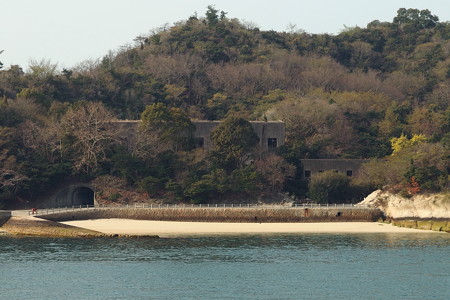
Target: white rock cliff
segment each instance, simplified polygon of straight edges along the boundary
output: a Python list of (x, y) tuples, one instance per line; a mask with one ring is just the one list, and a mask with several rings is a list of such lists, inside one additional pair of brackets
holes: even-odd
[(378, 208), (383, 211), (386, 217), (396, 219), (410, 218), (429, 219), (450, 219), (450, 193), (446, 193), (422, 195), (416, 195), (410, 198), (405, 198), (398, 195), (377, 190), (365, 198), (360, 204)]

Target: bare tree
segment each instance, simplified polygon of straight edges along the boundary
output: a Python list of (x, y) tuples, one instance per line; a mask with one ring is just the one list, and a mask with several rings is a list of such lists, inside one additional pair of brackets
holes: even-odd
[(281, 157), (274, 154), (270, 154), (263, 159), (256, 161), (255, 164), (257, 172), (264, 178), (269, 185), (269, 190), (273, 192), (279, 192), (283, 189), (285, 181), (295, 176), (295, 166), (289, 164)]
[(139, 126), (136, 131), (135, 141), (131, 146), (132, 155), (146, 160), (155, 158), (159, 154), (165, 151), (172, 149), (171, 143), (167, 141), (160, 138), (161, 134), (159, 131), (154, 129), (147, 126)]
[(106, 150), (111, 146), (113, 142), (117, 141), (117, 127), (111, 122), (114, 118), (113, 114), (105, 108), (103, 104), (98, 102), (87, 102), (74, 107), (69, 110), (62, 119), (62, 123), (64, 127), (67, 136), (73, 139), (71, 147), (75, 154), (73, 168), (74, 172), (82, 172), (90, 175), (98, 166), (99, 162), (106, 159)]
[(445, 115), (431, 110), (426, 107), (416, 107), (408, 119), (408, 122), (411, 133), (416, 134), (422, 134), (430, 137), (434, 134), (441, 134), (445, 132), (442, 132), (443, 124), (445, 124)]
[(27, 177), (14, 170), (15, 160), (13, 156), (8, 155), (8, 151), (9, 150), (5, 149), (0, 152), (0, 191), (8, 187), (14, 187), (23, 181), (27, 179)]
[(32, 80), (36, 81), (37, 83), (41, 83), (45, 82), (50, 78), (56, 75), (57, 74), (58, 66), (57, 64), (53, 64), (50, 60), (43, 59), (39, 61), (33, 60), (34, 59), (30, 60), (28, 68), (29, 68), (29, 76), (30, 74)]
[(213, 87), (218, 90), (222, 90), (227, 94), (236, 97), (250, 97), (256, 94), (265, 94), (270, 90), (284, 87), (284, 74), (280, 71), (272, 70), (269, 65), (250, 63), (248, 64), (228, 65), (210, 65), (207, 70), (208, 79), (212, 82)]
[(325, 90), (342, 89), (342, 80), (343, 76), (347, 74), (347, 70), (341, 65), (332, 59), (328, 57), (323, 57), (319, 58), (310, 58), (308, 61), (307, 67), (301, 75), (302, 79), (308, 84), (310, 88), (321, 88)]
[(418, 94), (422, 90), (425, 88), (426, 82), (425, 76), (423, 74), (417, 75), (411, 75), (401, 71), (395, 71), (388, 76), (384, 82), (390, 85), (397, 87), (402, 93), (410, 96), (414, 96)]
[(287, 142), (291, 144), (299, 142), (308, 149), (315, 149), (316, 154), (330, 156), (338, 156), (346, 152), (355, 147), (356, 133), (350, 122), (345, 116), (343, 111), (339, 104), (334, 101), (329, 102), (332, 95), (319, 90), (302, 97), (290, 94), (286, 94), (286, 99), (278, 103), (265, 112), (265, 116), (270, 120), (283, 120), (286, 125), (286, 134)]
[(62, 161), (66, 148), (63, 143), (64, 136), (64, 132), (59, 121), (55, 120), (45, 120), (45, 122), (35, 122), (28, 120), (21, 124), (18, 131), (18, 135), (21, 139), (24, 146), (45, 160), (51, 163), (55, 163), (58, 160)]
[(450, 86), (449, 82), (445, 82), (447, 83), (442, 84), (438, 87), (434, 89), (432, 93), (427, 96), (426, 99), (429, 104), (432, 104), (439, 108), (443, 110), (447, 109), (450, 105), (449, 101), (450, 97)]

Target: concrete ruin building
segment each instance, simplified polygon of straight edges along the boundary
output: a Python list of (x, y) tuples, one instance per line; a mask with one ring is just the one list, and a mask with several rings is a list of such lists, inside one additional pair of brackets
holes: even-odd
[[(357, 175), (362, 164), (370, 160), (364, 159), (302, 159), (301, 164), (303, 168), (301, 178), (306, 179), (325, 171), (334, 170), (335, 172), (342, 173), (350, 177)], [(260, 153), (264, 153), (271, 152), (285, 143), (285, 124), (281, 121), (249, 121), (259, 139), (259, 144), (258, 149)], [(210, 137), (211, 133), (222, 121), (194, 120), (192, 122), (196, 128), (193, 134), (197, 148), (202, 148), (207, 150), (213, 148), (213, 142)], [(117, 121), (123, 131), (124, 139), (129, 140), (133, 138), (134, 133), (141, 121), (137, 120), (130, 121)]]
[[(92, 205), (96, 205), (94, 187), (87, 184), (80, 183), (67, 185), (59, 190), (53, 195), (40, 204), (37, 208), (66, 207)], [(368, 161), (363, 159), (301, 159), (302, 171), (302, 179), (307, 180), (311, 177), (322, 172), (330, 170), (344, 174), (348, 176), (356, 176), (361, 164)], [(280, 121), (249, 121), (259, 139), (258, 147), (259, 153), (270, 153), (285, 143), (285, 124)], [(192, 122), (196, 128), (193, 133), (193, 137), (196, 141), (197, 148), (202, 148), (207, 150), (213, 148), (213, 142), (210, 137), (211, 133), (222, 121), (216, 121), (196, 120)], [(133, 143), (138, 127), (141, 122), (140, 120), (122, 120), (113, 122), (119, 133), (123, 142), (129, 146)]]
[(356, 176), (362, 164), (371, 161), (366, 159), (301, 159), (302, 171), (302, 179), (308, 179), (317, 174), (327, 171), (332, 170), (338, 173), (342, 173), (349, 177)]
[[(270, 152), (283, 145), (285, 140), (285, 126), (283, 121), (250, 121), (250, 123), (259, 138), (259, 152)], [(193, 133), (193, 138), (195, 139), (197, 148), (212, 149), (213, 147), (213, 142), (211, 139), (211, 133), (222, 121), (194, 120), (192, 122), (195, 126), (195, 130)], [(116, 122), (119, 126), (124, 139), (131, 140), (141, 121), (137, 120), (122, 120)]]
[[(283, 145), (284, 145), (285, 135), (284, 137), (285, 129), (284, 122), (278, 121), (250, 121), (251, 126), (259, 138), (259, 150), (262, 152), (270, 152)], [(222, 121), (201, 121), (192, 121), (196, 128), (194, 132), (194, 137), (198, 142), (198, 147), (209, 149), (213, 148), (213, 142), (210, 137), (211, 133)]]

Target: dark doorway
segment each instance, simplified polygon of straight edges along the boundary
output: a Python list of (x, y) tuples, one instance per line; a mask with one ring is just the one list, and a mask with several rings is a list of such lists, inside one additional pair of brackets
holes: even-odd
[(204, 139), (203, 137), (199, 137), (197, 140), (197, 148), (203, 148), (204, 146)]
[(277, 148), (277, 138), (268, 138), (268, 148), (269, 150)]
[(91, 189), (87, 187), (78, 187), (80, 188), (76, 188), (73, 192), (72, 200), (72, 204), (73, 206), (86, 205), (94, 205), (94, 191)]

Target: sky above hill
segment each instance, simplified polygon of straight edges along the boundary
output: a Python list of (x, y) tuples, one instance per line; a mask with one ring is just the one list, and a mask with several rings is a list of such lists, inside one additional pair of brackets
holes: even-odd
[(255, 1), (233, 0), (168, 0), (164, 1), (132, 0), (0, 0), (2, 15), (0, 19), (0, 51), (5, 50), (0, 56), (5, 68), (17, 64), (26, 70), (30, 60), (50, 59), (52, 63), (57, 63), (60, 68), (70, 68), (85, 60), (96, 60), (107, 54), (110, 50), (114, 51), (133, 43), (135, 37), (147, 34), (153, 29), (185, 19), (192, 15), (204, 16), (208, 5), (214, 5), (216, 9), (228, 12), (227, 17), (249, 22), (263, 30), (290, 31), (294, 24), (296, 29), (303, 30), (309, 33), (324, 33), (337, 34), (345, 28), (355, 26), (364, 27), (373, 20), (392, 21), (400, 7), (411, 8), (428, 9), (443, 22), (450, 21), (450, 0), (380, 0), (376, 1), (354, 0), (261, 0)]

